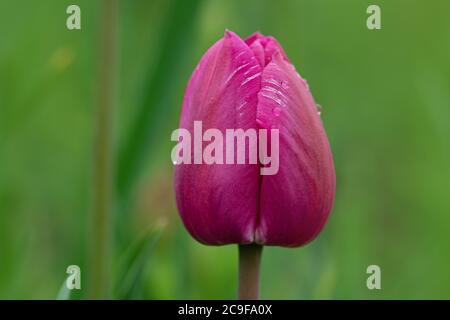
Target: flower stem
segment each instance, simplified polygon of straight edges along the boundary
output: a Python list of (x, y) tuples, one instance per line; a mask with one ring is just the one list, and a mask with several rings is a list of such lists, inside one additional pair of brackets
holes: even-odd
[(98, 98), (95, 118), (94, 163), (92, 184), (93, 188), (92, 211), (90, 237), (89, 294), (91, 299), (105, 299), (109, 298), (110, 257), (111, 253), (111, 218), (112, 214), (114, 177), (113, 176), (113, 135), (115, 87), (116, 43), (117, 13), (117, 0), (103, 0), (100, 8), (102, 16), (101, 21), (98, 81)]
[(255, 244), (248, 245), (239, 245), (239, 278), (238, 299), (243, 300), (257, 300), (259, 297), (259, 280), (260, 266), (262, 251), (262, 246)]

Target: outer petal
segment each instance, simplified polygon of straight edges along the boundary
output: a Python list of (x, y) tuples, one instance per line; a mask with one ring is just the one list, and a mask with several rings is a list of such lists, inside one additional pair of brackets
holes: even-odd
[(259, 220), (256, 230), (256, 242), (268, 245), (291, 246), (300, 246), (314, 239), (325, 224), (331, 209), (334, 197), (335, 187), (335, 176), (331, 151), (316, 105), (306, 83), (296, 72), (293, 66), (283, 58), (282, 54), (275, 54), (271, 62), (265, 67), (262, 78), (257, 115), (258, 123), (262, 128), (279, 128), (279, 147), (280, 153), (278, 174), (271, 176), (263, 176), (261, 186)]
[[(191, 235), (201, 242), (209, 244), (248, 243), (254, 241), (254, 231), (257, 214), (259, 185), (259, 165), (236, 165), (216, 164), (212, 165), (182, 164), (175, 167), (175, 184), (177, 205), (184, 223)], [(225, 129), (236, 128), (248, 129), (256, 127), (257, 94), (260, 88), (262, 69), (249, 47), (236, 34), (226, 31), (224, 38), (211, 47), (201, 59), (188, 84), (184, 99), (180, 123), (180, 128), (187, 128), (194, 138), (193, 121), (202, 120), (204, 131), (210, 128), (218, 128), (225, 136)]]

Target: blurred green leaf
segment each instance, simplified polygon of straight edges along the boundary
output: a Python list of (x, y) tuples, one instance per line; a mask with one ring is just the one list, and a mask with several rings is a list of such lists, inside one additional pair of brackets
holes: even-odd
[(141, 298), (141, 293), (144, 270), (148, 263), (153, 252), (154, 247), (161, 235), (164, 227), (159, 226), (152, 229), (139, 239), (138, 239), (136, 243), (130, 247), (129, 251), (125, 254), (118, 272), (115, 294), (114, 297), (118, 299), (136, 299)]
[(67, 286), (66, 284), (67, 278), (65, 278), (62, 285), (61, 286), (59, 292), (58, 292), (56, 300), (70, 300), (71, 296), (71, 291)]
[(161, 48), (159, 56), (156, 60), (156, 67), (154, 71), (150, 67), (142, 87), (140, 105), (134, 122), (120, 150), (118, 160), (118, 189), (119, 197), (126, 198), (131, 187), (148, 153), (161, 139), (160, 133), (167, 123), (166, 119), (174, 112), (174, 108), (164, 103), (168, 98), (172, 97), (178, 73), (185, 59), (180, 58), (180, 53), (188, 51), (196, 19), (196, 15), (202, 1), (198, 0), (187, 1), (183, 0), (174, 0), (166, 21), (165, 31), (161, 36)]

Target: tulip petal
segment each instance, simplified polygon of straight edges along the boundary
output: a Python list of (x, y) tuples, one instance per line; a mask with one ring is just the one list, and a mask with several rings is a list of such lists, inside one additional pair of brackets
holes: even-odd
[(255, 32), (251, 35), (245, 39), (245, 43), (249, 46), (255, 42), (255, 41), (260, 40), (265, 38), (265, 36), (259, 32)]
[(262, 53), (261, 55), (260, 48), (263, 48), (264, 58), (262, 61), (265, 61), (262, 63), (260, 62), (262, 66), (265, 66), (271, 61), (274, 54), (279, 53), (282, 55), (285, 60), (289, 61), (287, 56), (284, 50), (277, 40), (271, 36), (265, 36), (258, 32), (255, 33), (248, 37), (245, 41), (250, 47), (254, 52), (256, 57), (261, 61)]
[(328, 217), (333, 203), (335, 186), (335, 176), (331, 151), (316, 105), (306, 83), (298, 74), (290, 63), (285, 59), (281, 53), (275, 53), (270, 62), (264, 69), (261, 81), (261, 89), (258, 96), (257, 120), (260, 127), (269, 129), (274, 128), (279, 128), (279, 172), (275, 175), (267, 175), (262, 177), (260, 196), (260, 207), (258, 220), (256, 228), (255, 241), (259, 244), (285, 246), (300, 246), (314, 239), (323, 227)]
[(250, 45), (250, 48), (253, 52), (259, 63), (261, 67), (264, 67), (265, 65), (265, 54), (264, 49), (260, 42), (256, 41)]
[[(214, 164), (210, 165), (182, 164), (175, 167), (175, 185), (178, 209), (186, 227), (193, 237), (205, 244), (250, 243), (254, 240), (254, 235), (259, 195), (259, 164)], [(247, 44), (234, 33), (226, 31), (225, 36), (208, 50), (199, 63), (188, 84), (184, 98), (180, 123), (180, 128), (188, 129), (194, 139), (193, 121), (202, 121), (203, 129), (218, 128), (225, 137), (225, 129), (256, 129), (256, 117), (257, 95), (260, 88), (262, 68)], [(209, 143), (202, 143), (204, 148)]]

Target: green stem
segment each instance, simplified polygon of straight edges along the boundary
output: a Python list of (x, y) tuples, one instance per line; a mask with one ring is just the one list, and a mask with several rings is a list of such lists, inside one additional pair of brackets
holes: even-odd
[(109, 299), (109, 287), (111, 244), (111, 223), (114, 179), (113, 174), (113, 135), (115, 88), (116, 44), (117, 12), (117, 0), (102, 0), (101, 11), (101, 25), (98, 79), (99, 83), (98, 92), (98, 102), (95, 120), (94, 162), (93, 179), (93, 195), (90, 246), (90, 263), (89, 270), (90, 274), (89, 293), (91, 299)]
[(262, 251), (262, 246), (255, 244), (248, 245), (239, 245), (239, 278), (238, 299), (243, 300), (257, 300), (259, 297), (259, 282), (260, 266)]

